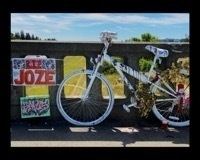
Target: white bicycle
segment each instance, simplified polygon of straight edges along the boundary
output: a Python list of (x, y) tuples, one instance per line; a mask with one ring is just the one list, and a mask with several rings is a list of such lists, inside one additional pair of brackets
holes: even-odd
[[(135, 70), (112, 57), (107, 54), (107, 50), (113, 39), (117, 39), (117, 32), (104, 31), (100, 33), (100, 38), (104, 45), (101, 53), (95, 59), (91, 58), (91, 62), (93, 63), (93, 69), (81, 69), (72, 72), (65, 77), (58, 88), (56, 100), (58, 109), (64, 118), (73, 125), (82, 126), (92, 126), (100, 123), (111, 113), (114, 103), (114, 92), (108, 80), (99, 70), (103, 63), (105, 61), (112, 65), (120, 75), (124, 83), (128, 88), (132, 94), (129, 105), (124, 104), (123, 107), (128, 113), (130, 111), (130, 107), (135, 107), (141, 109), (144, 107), (145, 99), (139, 94), (138, 89), (131, 84), (124, 73), (125, 73), (139, 80), (140, 83), (150, 87), (149, 88), (144, 95), (151, 95), (147, 102), (150, 98), (151, 100), (152, 107), (149, 107), (160, 121), (167, 121), (169, 125), (182, 127), (185, 126), (189, 126), (190, 120), (189, 110), (190, 108), (189, 73), (182, 69), (180, 73), (184, 74), (186, 79), (188, 79), (184, 84), (170, 83), (155, 70), (155, 66), (158, 61), (161, 65), (161, 58), (167, 57), (169, 53), (168, 50), (159, 48), (149, 45), (144, 48), (146, 49), (154, 54), (154, 59), (150, 69), (147, 75)], [(152, 74), (155, 75), (152, 79)], [(138, 86), (138, 84), (134, 86)]]

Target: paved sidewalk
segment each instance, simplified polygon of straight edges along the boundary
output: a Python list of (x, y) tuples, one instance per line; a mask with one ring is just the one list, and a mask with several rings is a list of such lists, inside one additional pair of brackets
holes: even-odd
[(79, 127), (71, 125), (66, 122), (51, 122), (40, 124), (30, 124), (26, 122), (12, 123), (11, 128), (11, 147), (190, 147), (189, 127), (177, 127), (179, 128), (172, 127), (168, 127), (168, 129), (162, 129), (160, 125), (156, 124), (152, 124), (128, 126), (120, 126), (116, 124), (103, 122), (101, 124), (91, 127)]

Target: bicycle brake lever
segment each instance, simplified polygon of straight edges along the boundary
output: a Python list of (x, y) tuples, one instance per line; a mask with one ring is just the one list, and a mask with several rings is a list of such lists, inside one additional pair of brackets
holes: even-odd
[(94, 64), (94, 60), (91, 56), (90, 61), (93, 65)]
[(157, 57), (158, 61), (159, 59), (159, 64), (161, 64), (162, 60), (161, 58)]

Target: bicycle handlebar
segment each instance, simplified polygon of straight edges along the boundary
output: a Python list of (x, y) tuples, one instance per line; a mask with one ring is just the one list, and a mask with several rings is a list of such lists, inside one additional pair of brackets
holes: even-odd
[(117, 39), (117, 32), (106, 31), (102, 31), (100, 34), (100, 39), (104, 39), (108, 38)]

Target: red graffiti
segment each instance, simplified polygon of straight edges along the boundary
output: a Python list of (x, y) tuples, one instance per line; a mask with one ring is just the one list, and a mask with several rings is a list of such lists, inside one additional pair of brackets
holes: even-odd
[(54, 79), (53, 81), (53, 77), (55, 74), (55, 70), (43, 70), (39, 69), (33, 70), (22, 70), (24, 69), (20, 70), (19, 74), (19, 79), (14, 79), (14, 83), (18, 85), (27, 84), (31, 85), (32, 84), (54, 84), (56, 83)]

